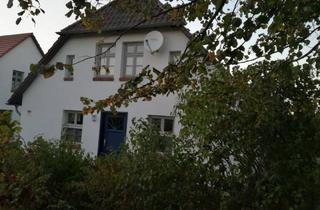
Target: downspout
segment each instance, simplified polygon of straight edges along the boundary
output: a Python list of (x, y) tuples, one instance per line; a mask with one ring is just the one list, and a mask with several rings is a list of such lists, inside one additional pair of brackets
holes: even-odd
[(16, 112), (19, 116), (20, 117), (21, 117), (21, 113), (18, 109), (18, 105), (13, 105), (15, 106), (15, 110)]

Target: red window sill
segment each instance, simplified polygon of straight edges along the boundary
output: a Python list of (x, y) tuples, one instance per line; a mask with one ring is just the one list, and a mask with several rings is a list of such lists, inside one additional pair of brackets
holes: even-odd
[(103, 76), (105, 77), (100, 76), (98, 77), (93, 77), (93, 81), (114, 81), (114, 77), (112, 76)]
[(119, 81), (126, 81), (130, 80), (134, 78), (133, 76), (123, 76), (119, 78)]
[(73, 81), (73, 77), (64, 77), (64, 81)]

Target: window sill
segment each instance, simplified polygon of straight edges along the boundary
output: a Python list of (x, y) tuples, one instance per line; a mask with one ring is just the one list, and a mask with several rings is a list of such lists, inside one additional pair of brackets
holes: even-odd
[(64, 77), (64, 81), (73, 81), (73, 77)]
[(133, 76), (123, 76), (119, 78), (119, 81), (128, 81), (134, 78)]
[(114, 77), (112, 76), (96, 76), (98, 77), (93, 77), (93, 81), (114, 81)]

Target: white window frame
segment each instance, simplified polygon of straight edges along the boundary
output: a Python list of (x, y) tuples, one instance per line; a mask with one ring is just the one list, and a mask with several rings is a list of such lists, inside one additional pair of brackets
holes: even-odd
[(181, 56), (181, 51), (177, 50), (175, 51), (170, 51), (169, 54), (169, 64), (176, 64), (178, 60), (176, 60), (177, 55), (179, 54), (179, 60)]
[[(66, 138), (67, 133), (67, 129), (76, 129), (81, 130), (81, 134), (80, 141), (76, 141), (76, 139), (73, 139), (73, 143), (76, 144), (80, 144), (82, 143), (82, 139), (83, 123), (83, 119), (84, 121), (83, 115), (81, 111), (65, 110), (63, 113), (63, 123), (62, 134), (62, 138)], [(68, 120), (69, 114), (75, 114), (74, 122), (73, 123), (69, 123)], [(82, 124), (77, 124), (78, 115), (82, 115)], [(68, 140), (70, 139), (65, 139)]]
[[(113, 46), (112, 45), (114, 44), (110, 43), (98, 43), (96, 47), (96, 58), (95, 65), (97, 70), (95, 72), (95, 77), (105, 77), (112, 76), (114, 75), (110, 72), (106, 74), (101, 74), (100, 72), (105, 65), (106, 68), (110, 68), (110, 59), (112, 58), (116, 59), (116, 46)], [(109, 49), (109, 50), (103, 53), (102, 49), (104, 48)], [(107, 61), (105, 62), (107, 63), (103, 64), (101, 62), (103, 58)], [(116, 62), (115, 64), (114, 62), (113, 69), (115, 69)], [(110, 52), (113, 47), (114, 50), (114, 52)], [(111, 45), (112, 47), (110, 49)]]
[[(137, 62), (137, 58), (140, 58), (140, 56), (143, 60), (144, 53), (144, 49), (142, 52), (138, 52), (138, 46), (142, 46), (143, 48), (144, 44), (143, 41), (139, 42), (125, 42), (123, 46), (123, 58), (122, 73), (121, 71), (122, 76), (127, 77), (135, 77), (137, 74), (137, 66), (138, 68)], [(127, 64), (127, 59), (128, 57), (133, 58), (132, 71), (132, 75), (129, 74), (128, 75), (126, 70), (128, 65)], [(128, 47), (130, 46), (134, 46), (134, 52), (129, 53), (128, 51)], [(139, 67), (143, 68), (143, 64)]]
[[(11, 90), (12, 92), (16, 90), (23, 81), (24, 77), (24, 73), (23, 71), (13, 70), (12, 73), (12, 77)], [(17, 81), (19, 79), (22, 81)]]
[[(66, 60), (65, 64), (68, 65), (73, 65), (73, 62), (75, 58), (75, 55), (68, 55), (66, 56)], [(65, 77), (68, 78), (73, 78), (74, 74), (73, 71), (69, 71), (68, 69), (65, 69)]]
[[(174, 128), (175, 118), (173, 116), (169, 116), (155, 115), (149, 115), (148, 118), (151, 123), (152, 118), (153, 119), (159, 119), (160, 121), (160, 133), (174, 133)], [(170, 131), (164, 131), (165, 125), (165, 120), (172, 120), (172, 131), (168, 132)]]

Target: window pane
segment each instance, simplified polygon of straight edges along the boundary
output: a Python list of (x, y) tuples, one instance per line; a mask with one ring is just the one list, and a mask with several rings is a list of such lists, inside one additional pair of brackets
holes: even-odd
[(77, 143), (81, 143), (81, 139), (82, 131), (81, 129), (75, 129), (75, 136), (74, 141)]
[(115, 64), (115, 57), (109, 57), (109, 66), (114, 66)]
[(12, 83), (11, 87), (12, 91), (16, 89), (22, 82), (23, 80), (24, 72), (19, 71), (15, 70), (13, 70), (12, 75)]
[(115, 47), (114, 46), (110, 49), (109, 49), (111, 45), (104, 44), (103, 46), (102, 44), (101, 53), (105, 53), (105, 55), (112, 54), (116, 53), (115, 52)]
[(174, 64), (178, 62), (180, 58), (181, 54), (181, 52), (179, 51), (171, 51), (170, 54), (169, 63)]
[(74, 141), (75, 137), (75, 129), (71, 128), (67, 128), (66, 131), (66, 140), (70, 141)]
[(136, 70), (135, 74), (138, 75), (140, 74), (143, 68), (143, 66), (136, 66)]
[(135, 51), (135, 46), (131, 44), (129, 45), (128, 43), (127, 48), (127, 53), (134, 53)]
[(141, 65), (142, 67), (143, 63), (143, 57), (141, 56), (142, 57), (137, 57), (136, 60), (136, 65)]
[(101, 59), (100, 65), (103, 66), (103, 65), (107, 65), (107, 57), (103, 56)]
[(171, 132), (169, 133), (173, 132), (173, 128), (174, 120), (172, 119), (164, 119), (164, 131), (167, 132)]
[(141, 44), (139, 43), (137, 47), (137, 53), (143, 53), (144, 51), (144, 47), (142, 43)]
[(134, 61), (133, 63), (134, 59), (133, 57), (127, 57), (126, 61), (126, 65), (133, 65)]
[(66, 64), (70, 65), (73, 64), (73, 61), (75, 57), (74, 55), (67, 55), (66, 58)]
[(99, 75), (104, 76), (109, 74), (109, 68), (108, 68), (104, 65), (105, 66), (101, 66), (100, 69)]
[(125, 73), (125, 75), (129, 76), (133, 76), (133, 66), (126, 66)]
[[(75, 57), (74, 55), (67, 55), (66, 58), (66, 64), (68, 65), (72, 65), (73, 63), (73, 61)], [(73, 72), (66, 69), (65, 70), (65, 77), (71, 77), (73, 76)]]
[(160, 132), (161, 130), (161, 119), (159, 118), (151, 118), (151, 122)]
[(68, 113), (68, 117), (67, 122), (69, 124), (74, 124), (75, 122), (75, 113)]
[(115, 67), (113, 66), (109, 66), (109, 75), (114, 75)]
[(83, 123), (83, 115), (79, 113), (77, 115), (77, 123), (78, 125), (82, 125)]
[(123, 117), (113, 116), (108, 116), (107, 121), (107, 128), (113, 130), (124, 130), (124, 119)]

